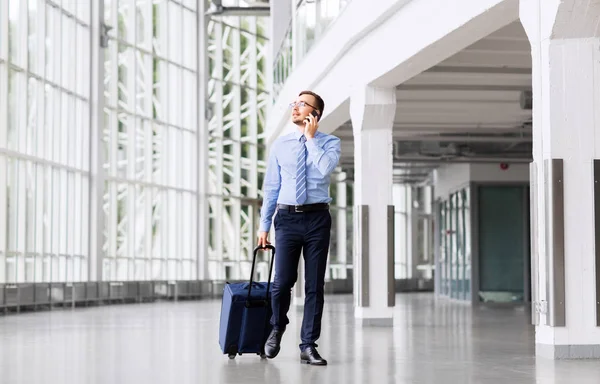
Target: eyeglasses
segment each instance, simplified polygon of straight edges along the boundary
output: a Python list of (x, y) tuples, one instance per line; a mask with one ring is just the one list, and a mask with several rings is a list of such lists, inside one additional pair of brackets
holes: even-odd
[(314, 106), (309, 104), (304, 101), (301, 101), (297, 102), (293, 102), (289, 104), (289, 108), (292, 109), (296, 107), (303, 107), (307, 105), (310, 107), (311, 107), (316, 110), (318, 110), (319, 109)]

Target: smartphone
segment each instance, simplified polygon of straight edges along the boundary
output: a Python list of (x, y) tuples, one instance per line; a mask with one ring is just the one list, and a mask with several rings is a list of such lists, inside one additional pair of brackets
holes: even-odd
[[(312, 110), (310, 114), (314, 116), (317, 122), (319, 120), (319, 116), (316, 110)], [(308, 120), (309, 122), (308, 117), (304, 119), (308, 122)]]

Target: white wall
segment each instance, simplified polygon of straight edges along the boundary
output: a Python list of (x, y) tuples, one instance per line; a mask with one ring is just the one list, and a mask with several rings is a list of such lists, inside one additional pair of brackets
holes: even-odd
[(501, 169), (500, 164), (470, 164), (470, 180), (478, 182), (529, 182), (529, 164), (509, 164), (509, 167), (505, 170)]
[(435, 198), (445, 198), (452, 193), (461, 189), (469, 184), (469, 182), (529, 182), (529, 164), (509, 164), (508, 169), (502, 169), (500, 164), (486, 163), (484, 164), (459, 164), (445, 165), (434, 171), (434, 184)]
[(435, 199), (448, 197), (453, 192), (458, 190), (469, 184), (470, 174), (470, 164), (453, 164), (451, 165), (444, 165), (434, 171), (434, 197)]

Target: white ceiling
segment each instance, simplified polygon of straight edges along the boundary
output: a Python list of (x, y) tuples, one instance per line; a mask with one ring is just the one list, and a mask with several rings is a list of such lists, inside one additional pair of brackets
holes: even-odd
[[(520, 148), (521, 156), (515, 155), (514, 159), (527, 157), (527, 143), (531, 141), (530, 133), (531, 110), (522, 109), (520, 103), (521, 92), (531, 90), (531, 52), (528, 39), (520, 22), (515, 22), (479, 41), (453, 56), (397, 87), (397, 106), (393, 136), (399, 141), (436, 141), (441, 134), (470, 134), (469, 139), (450, 137), (439, 141), (443, 148), (449, 143), (460, 146), (486, 142), (497, 143), (498, 147), (480, 146), (479, 151), (494, 148), (496, 153), (505, 147), (511, 150)], [(343, 139), (342, 164), (353, 164), (353, 146), (351, 125), (347, 123), (333, 133)], [(407, 162), (417, 167), (414, 154), (407, 154), (405, 162), (400, 156), (396, 160), (398, 168), (407, 169)], [(428, 163), (466, 159), (456, 156), (433, 157)], [(490, 134), (506, 136), (489, 138)], [(471, 152), (478, 152), (474, 146)], [(423, 174), (421, 165), (419, 173)]]

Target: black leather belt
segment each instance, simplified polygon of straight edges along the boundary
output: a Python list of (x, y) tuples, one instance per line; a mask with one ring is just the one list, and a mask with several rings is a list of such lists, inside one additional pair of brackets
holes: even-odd
[(297, 213), (307, 212), (314, 211), (329, 210), (329, 204), (325, 203), (316, 203), (318, 204), (296, 205), (292, 205), (278, 204), (277, 207), (280, 210)]

